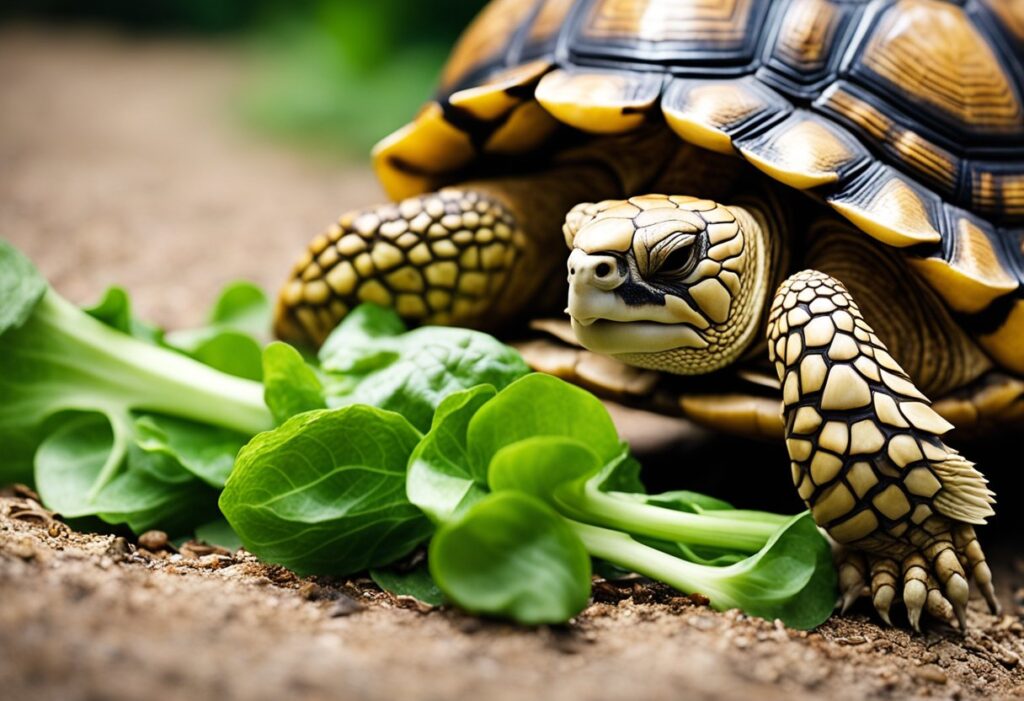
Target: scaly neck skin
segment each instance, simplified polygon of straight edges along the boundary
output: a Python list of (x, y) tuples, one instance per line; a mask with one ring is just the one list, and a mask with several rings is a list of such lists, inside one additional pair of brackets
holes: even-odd
[(773, 221), (767, 214), (765, 206), (754, 200), (730, 208), (741, 223), (744, 240), (744, 249), (747, 254), (744, 269), (740, 277), (741, 292), (738, 296), (736, 311), (738, 323), (742, 324), (741, 331), (734, 348), (729, 349), (730, 363), (756, 348), (759, 353), (763, 344), (762, 334), (771, 296), (776, 286), (777, 278), (783, 274), (781, 244), (778, 233), (772, 231)]

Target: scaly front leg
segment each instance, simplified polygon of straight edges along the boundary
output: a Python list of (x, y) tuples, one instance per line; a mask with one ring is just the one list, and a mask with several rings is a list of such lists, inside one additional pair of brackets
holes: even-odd
[(838, 542), (866, 555), (866, 564), (854, 555), (841, 565), (840, 580), (846, 603), (870, 581), (875, 607), (888, 623), (890, 605), (901, 593), (912, 626), (917, 630), (922, 609), (941, 617), (952, 605), (963, 631), (969, 590), (966, 566), (994, 613), (998, 610), (989, 569), (972, 527), (993, 514), (993, 496), (982, 473), (940, 438), (953, 426), (937, 414), (868, 325), (843, 284), (822, 272), (807, 270), (791, 276), (778, 288), (768, 321), (769, 354), (783, 386), (785, 430), (794, 483), (817, 522)]

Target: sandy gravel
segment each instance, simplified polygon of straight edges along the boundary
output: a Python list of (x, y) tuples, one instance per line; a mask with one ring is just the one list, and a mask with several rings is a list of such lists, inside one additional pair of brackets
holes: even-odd
[(51, 519), (30, 498), (0, 498), (0, 602), (0, 686), (9, 700), (281, 698), (410, 700), (539, 698), (544, 699), (815, 699), (1014, 696), (1024, 694), (1024, 627), (1016, 616), (991, 617), (973, 608), (966, 640), (947, 630), (913, 636), (902, 630), (877, 628), (859, 615), (829, 621), (815, 633), (799, 632), (733, 612), (720, 614), (662, 587), (597, 585), (594, 603), (568, 626), (531, 631), (471, 618), (447, 609), (422, 610), (380, 592), (368, 581), (300, 580), (284, 569), (264, 566), (247, 553), (151, 553), (110, 536), (82, 535)]

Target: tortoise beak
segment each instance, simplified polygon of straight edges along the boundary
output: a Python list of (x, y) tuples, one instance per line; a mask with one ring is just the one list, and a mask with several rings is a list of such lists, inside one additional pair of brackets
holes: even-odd
[(586, 326), (599, 319), (616, 319), (624, 321), (632, 320), (629, 311), (613, 291), (624, 283), (626, 279), (625, 266), (620, 266), (617, 257), (605, 254), (589, 254), (576, 247), (570, 255), (567, 264), (568, 271), (569, 293), (567, 312), (573, 319), (574, 323)]
[[(707, 343), (696, 329), (672, 314), (668, 306), (630, 305), (615, 291), (627, 282), (626, 266), (616, 255), (604, 252), (592, 254), (577, 248), (570, 254), (567, 266), (569, 286), (568, 305), (565, 311), (571, 317), (572, 327), (579, 343), (592, 351), (608, 354), (650, 352), (686, 347), (706, 347)], [(703, 321), (693, 313), (694, 321)]]

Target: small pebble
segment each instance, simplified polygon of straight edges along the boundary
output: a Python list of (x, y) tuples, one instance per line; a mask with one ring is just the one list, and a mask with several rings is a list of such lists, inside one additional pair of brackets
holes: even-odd
[(915, 676), (921, 680), (942, 684), (946, 684), (948, 680), (947, 676), (938, 666), (930, 665), (924, 665), (915, 670)]
[(104, 555), (115, 561), (120, 562), (130, 555), (132, 549), (126, 538), (117, 535), (110, 543), (105, 551)]
[(138, 541), (139, 545), (144, 548), (151, 551), (157, 551), (166, 547), (168, 543), (168, 537), (165, 532), (157, 530), (151, 530), (145, 532), (139, 536)]
[(848, 645), (852, 646), (864, 644), (868, 642), (864, 636), (858, 635), (844, 637), (835, 639), (835, 643), (842, 645)]
[(328, 615), (333, 618), (348, 616), (363, 610), (364, 605), (346, 595), (342, 595), (336, 599), (328, 611)]
[(997, 660), (1003, 665), (1009, 669), (1013, 669), (1020, 663), (1020, 657), (1010, 650), (1001, 650), (996, 656)]

